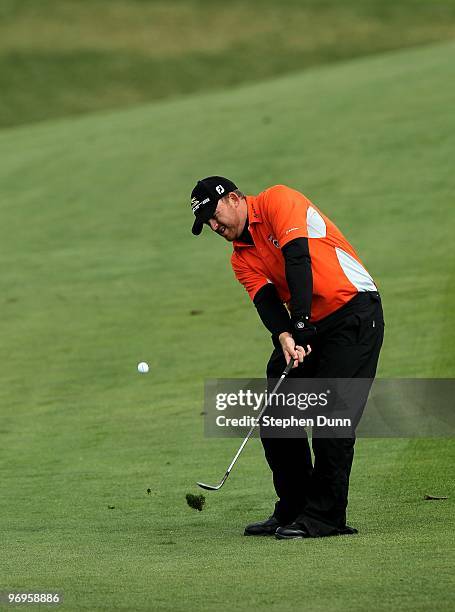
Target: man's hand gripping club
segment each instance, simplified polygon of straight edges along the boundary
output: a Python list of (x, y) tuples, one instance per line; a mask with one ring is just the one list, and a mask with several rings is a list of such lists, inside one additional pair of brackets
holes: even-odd
[(294, 362), (293, 368), (297, 368), (300, 363), (303, 363), (305, 357), (311, 353), (311, 349), (310, 345), (306, 344), (306, 350), (302, 345), (297, 345), (292, 335), (288, 332), (283, 332), (279, 335), (279, 339), (287, 365), (292, 358)]

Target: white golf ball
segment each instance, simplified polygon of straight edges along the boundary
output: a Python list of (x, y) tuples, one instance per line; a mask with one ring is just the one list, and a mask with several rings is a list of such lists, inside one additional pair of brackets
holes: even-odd
[(140, 362), (137, 367), (139, 373), (148, 373), (149, 369), (149, 365), (145, 362)]

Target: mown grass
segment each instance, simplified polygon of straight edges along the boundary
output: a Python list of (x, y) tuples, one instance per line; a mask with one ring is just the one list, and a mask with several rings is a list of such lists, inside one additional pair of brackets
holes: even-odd
[(451, 38), (455, 36), (455, 0), (441, 0), (429, 3), (418, 0), (323, 0), (284, 0), (278, 3), (267, 0), (237, 0), (227, 3), (221, 0), (90, 0), (3, 0), (0, 7), (0, 127), (109, 108), (116, 108), (203, 90), (208, 91), (302, 69), (315, 65), (388, 50)]
[[(190, 233), (189, 191), (197, 177), (214, 173), (228, 174), (249, 194), (279, 181), (301, 189), (342, 228), (381, 287), (386, 317), (386, 339), (378, 373), (383, 376), (453, 376), (455, 369), (453, 214), (453, 128), (455, 48), (454, 44), (356, 61), (235, 90), (146, 106), (138, 109), (5, 130), (0, 136), (0, 183), (2, 270), (0, 467), (2, 532), (2, 589), (62, 591), (65, 610), (310, 610), (337, 611), (450, 609), (453, 601), (453, 440), (359, 440), (352, 478), (349, 521), (360, 529), (359, 537), (287, 542), (242, 537), (244, 523), (268, 515), (275, 499), (258, 441), (252, 441), (224, 490), (207, 497), (207, 508), (200, 514), (186, 507), (185, 495), (199, 478), (215, 481), (223, 472), (236, 446), (235, 441), (202, 438), (202, 382), (205, 377), (260, 377), (271, 345), (246, 295), (229, 270), (229, 246), (207, 232), (196, 240)], [(136, 362), (149, 360), (152, 371), (146, 376), (137, 375)], [(424, 502), (424, 493), (450, 495), (447, 501)]]

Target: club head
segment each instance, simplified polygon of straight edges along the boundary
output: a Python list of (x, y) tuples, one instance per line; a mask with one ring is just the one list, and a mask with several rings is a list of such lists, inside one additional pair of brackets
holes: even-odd
[(223, 483), (223, 482), (216, 486), (214, 486), (202, 483), (203, 482), (197, 482), (197, 485), (202, 488), (206, 490), (219, 490)]
[(197, 482), (197, 485), (202, 488), (206, 490), (213, 490), (211, 491), (219, 490), (223, 485), (227, 478), (229, 474), (230, 470), (228, 470), (225, 474), (223, 478), (218, 485), (215, 486), (206, 484), (201, 482)]

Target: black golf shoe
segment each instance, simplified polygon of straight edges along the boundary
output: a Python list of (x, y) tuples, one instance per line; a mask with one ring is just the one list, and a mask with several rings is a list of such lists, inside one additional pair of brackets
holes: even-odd
[[(277, 528), (274, 536), (278, 539), (297, 539), (308, 538), (312, 536), (306, 531), (305, 527), (296, 523), (292, 523), (292, 524), (285, 526)], [(350, 535), (357, 534), (358, 530), (347, 525), (346, 526), (330, 535)]]
[(245, 536), (270, 536), (274, 535), (276, 531), (281, 525), (281, 524), (273, 515), (264, 521), (253, 523), (246, 526), (244, 533)]
[(278, 539), (291, 539), (306, 538), (310, 537), (310, 536), (303, 526), (301, 526), (293, 522), (292, 524), (285, 526), (278, 527), (275, 533), (275, 537)]

